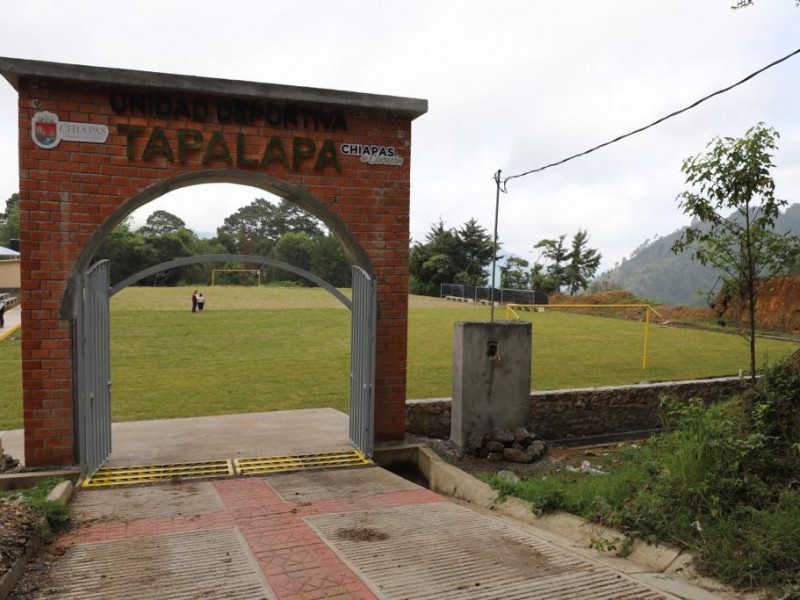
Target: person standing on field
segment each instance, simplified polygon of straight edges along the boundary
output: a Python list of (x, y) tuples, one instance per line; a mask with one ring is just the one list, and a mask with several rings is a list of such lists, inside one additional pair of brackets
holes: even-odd
[(195, 313), (196, 312), (198, 303), (197, 298), (198, 291), (196, 290), (195, 289), (192, 295), (192, 307), (191, 312)]
[(5, 309), (6, 305), (4, 300), (0, 300), (0, 328), (4, 328), (4, 317)]
[(204, 298), (202, 293), (198, 293), (196, 297), (197, 309), (202, 312), (204, 308), (205, 302), (205, 298)]

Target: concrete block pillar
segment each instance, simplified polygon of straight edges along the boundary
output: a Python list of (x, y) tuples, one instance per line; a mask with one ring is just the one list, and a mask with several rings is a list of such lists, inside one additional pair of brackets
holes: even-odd
[(453, 390), (452, 401), (451, 440), (463, 449), (473, 433), (481, 437), (496, 427), (510, 429), (526, 425), (530, 408), (531, 381), (532, 323), (518, 321), (504, 322), (459, 322), (455, 324), (453, 351)]

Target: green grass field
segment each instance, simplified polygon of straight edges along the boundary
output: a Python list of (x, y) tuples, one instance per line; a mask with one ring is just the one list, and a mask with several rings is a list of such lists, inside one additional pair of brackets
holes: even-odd
[[(218, 287), (204, 290), (208, 307), (201, 315), (189, 312), (191, 288), (128, 288), (112, 299), (112, 407), (114, 421), (136, 420), (330, 406), (347, 412), (349, 388), (349, 312), (334, 298), (321, 289)], [(525, 315), (533, 322), (533, 388), (538, 390), (609, 385), (734, 374), (748, 366), (747, 343), (739, 336), (706, 331), (651, 326), (648, 370), (641, 370), (644, 324), (635, 322), (557, 312)], [(489, 320), (489, 308), (412, 296), (409, 317), (408, 398), (450, 397), (453, 328), (456, 321)], [(21, 397), (20, 346), (16, 335), (0, 343), (0, 431), (22, 426)], [(759, 365), (778, 360), (797, 349), (795, 343), (759, 339)], [(495, 318), (504, 318), (504, 311), (498, 310)]]

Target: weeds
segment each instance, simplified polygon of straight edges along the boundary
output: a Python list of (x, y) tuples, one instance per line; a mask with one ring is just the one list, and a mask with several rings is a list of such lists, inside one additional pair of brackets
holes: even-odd
[(59, 532), (67, 528), (69, 520), (69, 510), (67, 506), (55, 501), (48, 500), (48, 495), (63, 479), (51, 478), (43, 481), (35, 487), (0, 493), (0, 497), (4, 497), (29, 507), (47, 519), (51, 532)]
[[(757, 388), (743, 397), (707, 407), (699, 398), (686, 403), (662, 402), (665, 431), (640, 448), (626, 450), (619, 465), (603, 476), (562, 471), (512, 484), (488, 477), (488, 481), (503, 494), (527, 499), (536, 513), (564, 510), (625, 532), (631, 542), (634, 538), (657, 539), (693, 550), (699, 571), (740, 587), (777, 586), (787, 590), (800, 590), (800, 428), (800, 368), (784, 363), (769, 369)], [(618, 540), (596, 540), (599, 546), (624, 547)]]

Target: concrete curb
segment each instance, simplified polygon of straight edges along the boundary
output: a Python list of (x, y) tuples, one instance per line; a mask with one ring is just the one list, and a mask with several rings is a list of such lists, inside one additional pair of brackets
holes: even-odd
[(375, 449), (375, 462), (382, 466), (388, 466), (392, 463), (413, 463), (426, 478), (431, 490), (476, 506), (476, 508), (506, 517), (520, 523), (554, 535), (588, 557), (594, 557), (615, 569), (666, 593), (685, 600), (756, 599), (765, 597), (760, 592), (736, 593), (715, 580), (697, 575), (691, 565), (693, 555), (666, 544), (648, 544), (641, 540), (636, 540), (629, 555), (624, 558), (618, 558), (613, 550), (602, 551), (593, 546), (592, 540), (623, 540), (625, 536), (622, 532), (600, 526), (568, 513), (552, 513), (539, 517), (534, 514), (529, 503), (518, 498), (511, 497), (498, 502), (497, 492), (487, 484), (449, 464), (431, 449), (423, 445), (399, 444), (381, 446)]
[[(46, 518), (41, 518), (38, 533), (30, 539), (24, 552), (15, 562), (13, 566), (6, 572), (0, 581), (0, 600), (5, 600), (14, 590), (21, 579), (28, 561), (40, 550), (44, 543), (45, 536), (49, 529), (49, 525)], [(75, 490), (75, 485), (68, 479), (56, 485), (47, 496), (48, 501), (58, 502), (65, 506), (71, 501)], [(13, 489), (36, 486), (37, 480), (31, 485), (18, 487)], [(52, 477), (52, 472), (47, 476)]]
[(67, 469), (65, 470), (56, 470), (25, 472), (6, 474), (0, 476), (0, 491), (10, 491), (34, 487), (46, 479), (55, 478), (63, 478), (71, 481), (73, 484), (77, 482), (80, 476), (80, 471), (77, 469)]
[[(591, 549), (593, 540), (622, 540), (626, 536), (621, 532), (599, 526), (569, 513), (554, 513), (539, 517), (532, 512), (530, 504), (518, 498), (511, 497), (499, 502), (496, 491), (487, 484), (447, 463), (432, 450), (422, 445), (409, 445), (376, 449), (376, 461), (380, 464), (395, 462), (414, 462), (430, 484), (430, 489), (438, 493), (474, 504), (558, 535), (568, 540), (578, 547)], [(641, 540), (635, 540), (631, 553), (625, 559), (642, 567), (659, 572), (666, 572), (682, 553), (678, 548), (660, 544), (648, 544)], [(613, 551), (604, 552), (597, 550), (598, 554), (606, 556), (613, 555)]]
[(14, 333), (21, 328), (21, 324), (17, 324), (4, 329), (0, 333), (0, 341), (1, 341), (9, 337)]

